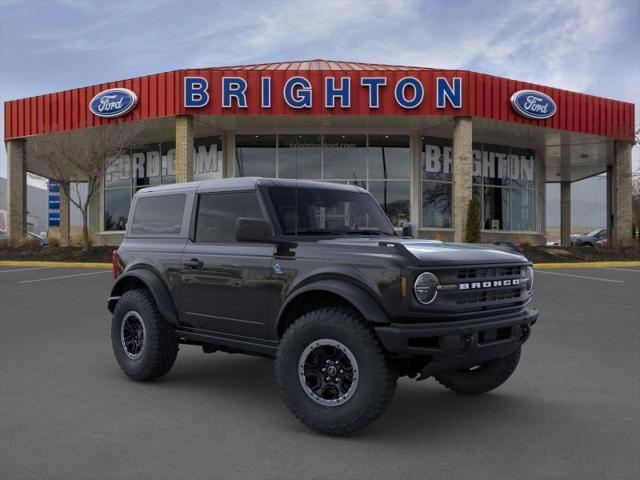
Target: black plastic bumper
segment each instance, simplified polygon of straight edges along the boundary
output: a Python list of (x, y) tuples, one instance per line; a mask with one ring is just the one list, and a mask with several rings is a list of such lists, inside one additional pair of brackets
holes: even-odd
[(402, 357), (426, 357), (429, 361), (422, 375), (427, 376), (436, 371), (471, 366), (510, 354), (526, 341), (530, 333), (530, 328), (538, 319), (538, 311), (533, 308), (526, 308), (516, 314), (502, 315), (467, 321), (446, 322), (415, 324), (403, 324), (393, 323), (387, 326), (376, 327), (375, 330), (385, 350)]

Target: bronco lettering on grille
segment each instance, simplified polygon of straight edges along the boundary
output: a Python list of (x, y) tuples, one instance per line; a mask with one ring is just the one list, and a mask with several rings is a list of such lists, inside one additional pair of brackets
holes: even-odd
[(520, 285), (521, 279), (513, 279), (499, 280), (478, 282), (464, 283), (459, 284), (458, 288), (461, 290), (465, 290), (478, 289), (498, 287), (504, 287), (515, 286)]

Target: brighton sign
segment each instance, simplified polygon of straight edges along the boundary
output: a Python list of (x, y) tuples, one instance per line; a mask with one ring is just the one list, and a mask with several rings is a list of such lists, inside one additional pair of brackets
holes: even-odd
[[(353, 85), (350, 77), (334, 77), (330, 76), (323, 79), (322, 105), (326, 108), (350, 108), (352, 96), (357, 88), (364, 91), (368, 98), (368, 105), (370, 109), (380, 108), (383, 87), (391, 87), (396, 104), (405, 109), (414, 109), (421, 105), (425, 97), (425, 89), (423, 83), (417, 78), (410, 76), (401, 77), (390, 86), (387, 77), (361, 77), (357, 85)], [(316, 101), (311, 81), (303, 76), (294, 76), (285, 81), (281, 92), (286, 105), (294, 109), (311, 109)], [(249, 85), (246, 79), (239, 77), (222, 77), (220, 88), (220, 100), (222, 108), (248, 108)], [(207, 78), (187, 75), (184, 79), (184, 89), (183, 104), (185, 108), (202, 108), (209, 104), (212, 94)], [(450, 80), (444, 77), (437, 77), (435, 85), (435, 93), (436, 107), (444, 109), (448, 106), (455, 108), (462, 108), (462, 77), (455, 77)], [(272, 77), (261, 77), (259, 84), (259, 98), (261, 107), (267, 109), (272, 107)]]
[(533, 90), (519, 90), (512, 95), (510, 101), (515, 111), (527, 118), (541, 120), (551, 118), (557, 112), (557, 106), (551, 97), (541, 92)]
[(94, 96), (89, 103), (89, 108), (94, 115), (104, 118), (114, 118), (124, 116), (136, 107), (138, 100), (137, 95), (131, 90), (124, 88), (112, 88), (101, 92)]

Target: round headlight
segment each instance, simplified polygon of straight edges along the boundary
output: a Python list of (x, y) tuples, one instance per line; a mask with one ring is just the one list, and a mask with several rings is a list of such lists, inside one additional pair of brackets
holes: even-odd
[(429, 272), (426, 272), (419, 275), (414, 284), (413, 288), (416, 299), (421, 303), (426, 305), (432, 303), (435, 299), (437, 295), (437, 287), (439, 283), (437, 276)]
[(528, 293), (530, 293), (533, 291), (534, 279), (534, 273), (533, 269), (530, 265), (526, 270), (527, 286), (526, 288)]

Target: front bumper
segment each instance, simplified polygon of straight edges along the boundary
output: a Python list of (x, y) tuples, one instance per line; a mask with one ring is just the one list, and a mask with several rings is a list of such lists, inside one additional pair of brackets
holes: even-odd
[(423, 377), (428, 376), (435, 371), (468, 367), (507, 355), (518, 349), (529, 337), (531, 325), (535, 323), (538, 317), (537, 309), (528, 307), (515, 314), (500, 315), (467, 321), (409, 324), (392, 323), (386, 326), (375, 327), (376, 333), (386, 351), (401, 357), (410, 358), (421, 357), (427, 360), (427, 366), (422, 372)]

